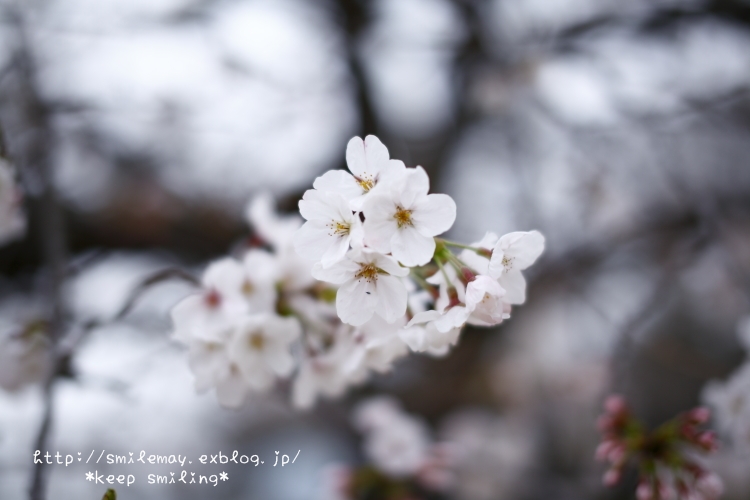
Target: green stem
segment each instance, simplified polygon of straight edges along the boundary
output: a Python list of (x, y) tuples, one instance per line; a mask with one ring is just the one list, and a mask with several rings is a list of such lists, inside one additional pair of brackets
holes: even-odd
[(443, 264), (437, 256), (434, 259), (437, 264), (441, 272), (442, 272), (446, 282), (446, 286), (450, 287), (451, 286), (451, 281), (445, 269)]
[(481, 251), (482, 249), (478, 247), (473, 246), (455, 242), (439, 238), (435, 239), (440, 241), (445, 245), (459, 248), (471, 250), (477, 252)]
[(411, 277), (424, 289), (429, 292), (437, 287), (430, 284), (425, 279), (412, 269), (410, 273)]

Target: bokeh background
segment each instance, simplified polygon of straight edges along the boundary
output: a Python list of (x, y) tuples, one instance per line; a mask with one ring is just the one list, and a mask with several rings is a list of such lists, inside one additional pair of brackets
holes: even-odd
[[(428, 419), (437, 438), (459, 443), (468, 451), (454, 498), (470, 500), (632, 499), (633, 477), (619, 489), (605, 490), (593, 453), (598, 437), (594, 422), (606, 393), (623, 392), (641, 418), (654, 425), (700, 403), (704, 384), (727, 377), (744, 359), (735, 331), (750, 305), (750, 1), (741, 0), (0, 0), (0, 125), (24, 189), (28, 228), (24, 238), (0, 248), (0, 324), (5, 332), (42, 318), (58, 320), (68, 334), (84, 336), (55, 386), (49, 449), (68, 453), (98, 450), (176, 454), (302, 452), (294, 467), (229, 470), (230, 480), (216, 488), (145, 485), (145, 469), (132, 468), (139, 480), (129, 488), (118, 487), (122, 499), (318, 499), (323, 468), (330, 463), (356, 463), (362, 456), (358, 436), (349, 425), (349, 409), (367, 394), (390, 393), (409, 411)], [(252, 195), (273, 192), (282, 210), (293, 211), (302, 193), (326, 169), (344, 167), (344, 147), (351, 136), (378, 135), (394, 157), (428, 169), (434, 191), (453, 195), (459, 214), (450, 238), (470, 243), (487, 231), (542, 230), (548, 249), (531, 273), (528, 304), (515, 309), (512, 320), (490, 330), (468, 329), (453, 352), (443, 360), (414, 355), (341, 400), (319, 404), (313, 412), (293, 412), (284, 393), (256, 397), (241, 411), (221, 410), (212, 395), (195, 396), (184, 350), (169, 340), (168, 309), (190, 290), (176, 283), (156, 286), (123, 321), (109, 322), (142, 277), (167, 266), (196, 272), (250, 235), (243, 209)], [(44, 415), (43, 388), (0, 391), (0, 498), (26, 499), (35, 440)], [(728, 500), (750, 498), (750, 460), (728, 443), (710, 464), (725, 480)], [(54, 466), (48, 475), (50, 498), (100, 499), (104, 488), (84, 482), (83, 469)]]

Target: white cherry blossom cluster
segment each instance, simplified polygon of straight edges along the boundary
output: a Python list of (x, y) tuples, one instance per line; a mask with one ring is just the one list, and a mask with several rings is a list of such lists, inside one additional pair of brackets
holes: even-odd
[(14, 174), (14, 170), (11, 164), (0, 155), (0, 246), (20, 237), (25, 233), (26, 227), (26, 220), (21, 207), (21, 192), (15, 181)]
[[(429, 178), (422, 167), (408, 168), (401, 161), (390, 159), (388, 151), (376, 136), (367, 136), (365, 140), (355, 137), (348, 143), (346, 157), (350, 172), (333, 170), (318, 178), (299, 203), (300, 211), (306, 222), (294, 237), (295, 248), (300, 255), (314, 262), (312, 273), (315, 278), (339, 286), (336, 301), (337, 314), (344, 323), (359, 327), (377, 316), (390, 325), (407, 316), (407, 327), (400, 330), (400, 336), (413, 350), (443, 353), (455, 340), (465, 323), (484, 326), (496, 325), (509, 317), (511, 306), (525, 302), (525, 280), (521, 272), (532, 264), (544, 250), (544, 238), (538, 231), (510, 233), (502, 237), (489, 233), (480, 241), (472, 245), (463, 245), (435, 238), (452, 227), (456, 214), (456, 204), (447, 194), (430, 194)], [(463, 249), (458, 257), (450, 251), (449, 247)]]
[(435, 238), (453, 226), (457, 206), (447, 194), (429, 194), (429, 178), (422, 167), (408, 168), (402, 162), (390, 159), (387, 148), (373, 135), (363, 140), (355, 136), (348, 144), (346, 154), (349, 171), (332, 170), (317, 178), (299, 203), (301, 217), (276, 215), (271, 198), (262, 195), (249, 205), (248, 218), (262, 244), (210, 264), (202, 275), (201, 292), (186, 298), (172, 309), (175, 338), (187, 345), (198, 392), (214, 389), (221, 404), (232, 408), (243, 404), (250, 393), (267, 391), (282, 379), (293, 377), (291, 390), (294, 406), (308, 408), (320, 397), (340, 397), (349, 387), (366, 382), (372, 372), (385, 372), (410, 351), (444, 356), (457, 341), (464, 324), (494, 326), (509, 317), (512, 305), (524, 303), (526, 285), (522, 273), (544, 250), (544, 238), (536, 231), (511, 233), (501, 237), (491, 233), (471, 246)]

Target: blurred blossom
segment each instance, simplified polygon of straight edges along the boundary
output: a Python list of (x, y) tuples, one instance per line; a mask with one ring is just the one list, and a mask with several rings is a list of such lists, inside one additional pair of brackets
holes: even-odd
[(746, 360), (724, 381), (712, 381), (705, 385), (703, 392), (703, 400), (715, 410), (716, 421), (719, 429), (727, 438), (736, 451), (742, 454), (750, 454), (750, 317), (744, 317), (738, 325), (738, 336), (741, 343), (746, 350)]
[(531, 420), (521, 415), (499, 416), (485, 411), (467, 409), (458, 411), (445, 418), (440, 427), (440, 436), (452, 445), (458, 458), (456, 464), (457, 483), (456, 492), (458, 497), (467, 500), (500, 500), (517, 498), (527, 487), (526, 483), (537, 459), (536, 451), (537, 436)]
[(380, 500), (416, 500), (432, 498), (435, 492), (444, 492), (452, 488), (454, 482), (453, 469), (455, 457), (449, 445), (433, 443), (426, 423), (417, 417), (404, 412), (396, 400), (388, 396), (378, 396), (361, 402), (352, 413), (353, 424), (364, 436), (364, 447), (367, 463), (359, 467), (332, 467), (325, 479), (325, 486), (328, 490), (326, 498), (334, 498), (342, 500), (362, 500), (376, 497)]

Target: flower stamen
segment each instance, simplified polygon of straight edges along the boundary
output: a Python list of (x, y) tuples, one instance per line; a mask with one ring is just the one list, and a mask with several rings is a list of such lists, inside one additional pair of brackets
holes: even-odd
[(329, 233), (329, 236), (335, 236), (344, 237), (350, 234), (351, 225), (345, 222), (338, 221), (332, 220), (331, 223), (327, 224), (327, 227), (331, 229), (332, 232)]
[(250, 336), (249, 340), (249, 344), (252, 349), (259, 351), (263, 350), (265, 345), (266, 341), (263, 335), (259, 332), (255, 332)]
[(400, 229), (407, 226), (413, 226), (412, 216), (412, 210), (407, 210), (402, 207), (396, 206), (397, 210), (393, 217), (397, 222), (398, 228)]
[(370, 191), (374, 187), (376, 183), (375, 179), (371, 176), (365, 174), (362, 178), (356, 177), (355, 178), (358, 183), (365, 193)]
[(360, 270), (355, 274), (355, 278), (359, 280), (364, 279), (368, 282), (373, 283), (371, 282), (377, 281), (379, 271), (377, 267), (373, 264), (370, 263), (366, 264), (360, 264)]

